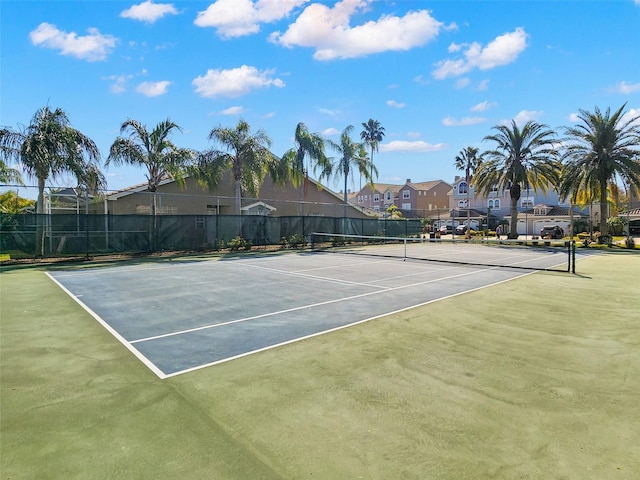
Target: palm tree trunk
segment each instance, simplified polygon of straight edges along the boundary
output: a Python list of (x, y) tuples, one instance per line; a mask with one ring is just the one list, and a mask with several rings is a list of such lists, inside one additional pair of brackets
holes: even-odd
[(234, 183), (235, 208), (235, 214), (240, 216), (241, 212), (241, 197), (242, 199), (241, 181), (237, 179)]
[(606, 181), (604, 182), (600, 182), (600, 189), (601, 193), (600, 200), (600, 210), (599, 229), (601, 234), (601, 238), (609, 235), (607, 222), (608, 216), (608, 207), (607, 196), (608, 194)]
[(45, 178), (38, 178), (38, 195), (36, 213), (37, 220), (36, 231), (36, 250), (35, 252), (36, 256), (44, 256), (45, 232), (44, 224), (45, 220), (44, 201)]

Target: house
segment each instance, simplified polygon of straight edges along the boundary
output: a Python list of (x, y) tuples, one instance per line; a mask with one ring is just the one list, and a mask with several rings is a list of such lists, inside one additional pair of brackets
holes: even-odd
[(394, 205), (401, 187), (402, 185), (387, 184), (381, 183), (375, 183), (373, 187), (369, 184), (366, 185), (357, 192), (355, 192), (350, 200), (353, 203), (363, 208), (369, 209), (375, 212), (384, 212), (390, 205)]
[[(477, 193), (472, 185), (468, 185), (464, 178), (456, 176), (449, 197), (450, 214), (440, 216), (445, 221), (452, 221), (454, 225), (466, 222), (468, 208), (471, 222), (477, 221), (481, 225), (488, 225), (492, 228), (501, 220), (510, 220), (512, 202), (509, 189), (501, 190), (497, 188), (484, 195)], [(533, 235), (538, 234), (543, 225), (557, 224), (568, 233), (571, 221), (583, 221), (588, 222), (588, 217), (583, 210), (573, 207), (566, 200), (561, 198), (556, 190), (552, 189), (545, 192), (530, 189), (522, 189), (520, 198), (518, 202), (518, 219), (517, 232), (522, 235)], [(469, 194), (469, 204), (467, 207), (467, 190)]]
[(449, 183), (439, 180), (414, 183), (411, 179), (407, 179), (404, 185), (400, 188), (397, 199), (395, 203), (398, 208), (401, 209), (405, 217), (419, 217), (423, 218), (430, 217), (441, 210), (447, 210), (449, 203), (448, 197), (452, 187)]
[[(228, 172), (215, 192), (210, 192), (192, 177), (186, 177), (184, 187), (171, 179), (162, 180), (155, 194), (149, 191), (147, 183), (136, 185), (107, 195), (105, 201), (105, 213), (116, 215), (131, 214), (151, 215), (155, 197), (155, 210), (158, 215), (233, 215), (235, 210), (235, 200), (230, 174)], [(297, 187), (290, 184), (283, 186), (275, 184), (268, 175), (260, 189), (260, 198), (242, 198), (241, 214), (246, 215), (285, 216), (317, 216), (340, 217), (347, 216), (353, 218), (369, 218), (362, 210), (352, 205), (345, 206), (342, 197), (312, 179)]]

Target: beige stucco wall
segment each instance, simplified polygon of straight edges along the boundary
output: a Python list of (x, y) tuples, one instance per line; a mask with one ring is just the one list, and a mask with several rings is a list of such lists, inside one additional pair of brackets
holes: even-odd
[[(276, 216), (296, 216), (301, 215), (310, 216), (314, 215), (321, 216), (341, 217), (345, 214), (341, 197), (325, 189), (319, 190), (315, 183), (309, 182), (306, 188), (302, 186), (296, 187), (290, 184), (286, 186), (275, 185), (268, 176), (261, 188), (258, 198), (243, 198), (242, 207), (261, 201), (277, 209), (270, 214)], [(193, 178), (187, 178), (185, 187), (180, 187), (175, 181), (160, 185), (156, 194), (158, 214), (187, 215), (214, 215), (219, 211), (221, 215), (234, 213), (234, 203), (232, 184), (228, 174), (215, 192), (210, 192), (197, 183)], [(119, 196), (113, 194), (107, 202), (109, 214), (125, 214), (148, 213), (152, 200), (152, 194), (146, 190)], [(368, 218), (360, 210), (350, 206), (347, 213), (351, 218)]]

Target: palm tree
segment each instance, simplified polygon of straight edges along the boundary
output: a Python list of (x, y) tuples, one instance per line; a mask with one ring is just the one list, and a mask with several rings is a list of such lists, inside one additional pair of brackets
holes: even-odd
[(609, 108), (603, 114), (597, 106), (594, 113), (579, 109), (579, 124), (574, 127), (565, 127), (566, 139), (562, 157), (563, 163), (562, 179), (560, 189), (561, 195), (570, 195), (572, 201), (576, 201), (586, 190), (588, 198), (598, 199), (600, 206), (599, 228), (603, 242), (608, 235), (607, 221), (609, 214), (607, 193), (610, 186), (620, 179), (627, 185), (640, 189), (640, 116), (626, 118), (624, 111), (626, 103), (612, 114)]
[(21, 175), (19, 171), (10, 167), (6, 164), (4, 160), (0, 159), (0, 183), (16, 183), (23, 186)]
[(373, 163), (374, 152), (377, 152), (379, 147), (379, 142), (381, 142), (385, 134), (385, 128), (381, 126), (380, 122), (376, 120), (370, 119), (366, 123), (362, 123), (363, 130), (360, 135), (362, 141), (370, 147), (370, 159), (371, 167), (370, 172), (371, 186), (370, 207), (372, 200), (374, 187), (373, 182), (373, 169), (374, 161)]
[(321, 178), (328, 178), (333, 175), (337, 181), (342, 176), (344, 180), (344, 206), (345, 218), (347, 214), (348, 194), (347, 186), (349, 177), (352, 172), (352, 168), (356, 168), (360, 174), (370, 183), (373, 173), (377, 174), (377, 170), (368, 157), (364, 143), (353, 142), (350, 136), (354, 127), (350, 125), (345, 128), (341, 134), (339, 144), (329, 140), (330, 146), (340, 154), (340, 158), (336, 161), (335, 165), (330, 166), (322, 171)]
[(478, 156), (478, 148), (469, 146), (462, 150), (455, 159), (455, 166), (457, 170), (464, 170), (465, 174), (466, 190), (467, 229), (466, 234), (467, 237), (471, 236), (469, 232), (470, 226), (470, 209), (469, 205), (470, 189), (470, 184), (473, 178), (474, 173), (482, 161)]
[(226, 128), (219, 126), (211, 130), (208, 139), (215, 141), (216, 146), (200, 154), (197, 161), (194, 171), (196, 178), (211, 190), (216, 188), (227, 171), (231, 170), (235, 200), (235, 214), (239, 215), (241, 211), (241, 202), (243, 191), (256, 197), (267, 173), (275, 171), (278, 166), (278, 159), (270, 152), (271, 140), (262, 128), (253, 134), (247, 121), (240, 120), (235, 128)]
[[(283, 155), (282, 160), (287, 171), (287, 175), (291, 180), (293, 185), (297, 187), (303, 184), (303, 188), (301, 194), (301, 209), (305, 199), (305, 195), (308, 188), (309, 171), (312, 167), (314, 172), (318, 167), (322, 171), (332, 164), (325, 154), (325, 140), (318, 134), (309, 132), (308, 128), (304, 123), (300, 122), (296, 127), (294, 141), (296, 146), (290, 149)], [(307, 161), (307, 166), (305, 163), (305, 158)]]
[[(52, 110), (47, 106), (36, 111), (28, 127), (18, 130), (3, 127), (0, 131), (0, 149), (3, 157), (21, 163), (26, 175), (37, 178), (38, 192), (36, 212), (41, 215), (44, 211), (44, 190), (47, 181), (67, 172), (74, 174), (80, 183), (85, 182), (87, 172), (96, 170), (100, 159), (100, 153), (95, 143), (91, 139), (72, 127), (65, 111), (59, 108)], [(44, 255), (44, 228), (39, 224), (37, 230), (37, 240), (36, 255)]]
[(499, 133), (487, 136), (482, 140), (495, 142), (495, 148), (482, 154), (483, 161), (474, 175), (474, 183), (481, 192), (487, 194), (496, 188), (500, 190), (509, 189), (511, 201), (510, 216), (510, 230), (508, 238), (517, 239), (517, 224), (518, 204), (523, 186), (527, 189), (546, 191), (551, 187), (557, 185), (559, 181), (559, 165), (554, 147), (555, 135), (547, 126), (530, 120), (520, 129), (513, 119), (510, 127), (504, 124), (492, 127)]
[(168, 119), (157, 124), (152, 131), (148, 130), (147, 126), (133, 119), (128, 119), (121, 124), (120, 134), (128, 133), (127, 137), (118, 137), (111, 146), (109, 156), (105, 164), (107, 167), (111, 164), (120, 165), (124, 164), (143, 167), (147, 169), (146, 176), (149, 190), (153, 195), (151, 210), (152, 215), (156, 216), (156, 198), (155, 194), (161, 181), (168, 179), (174, 179), (179, 185), (183, 185), (187, 166), (190, 160), (196, 156), (192, 149), (179, 148), (168, 138), (175, 130), (182, 131), (178, 125)]

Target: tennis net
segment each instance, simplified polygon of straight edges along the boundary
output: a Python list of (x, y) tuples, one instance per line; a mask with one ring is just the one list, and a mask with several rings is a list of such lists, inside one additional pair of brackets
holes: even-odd
[(370, 236), (323, 233), (311, 233), (309, 240), (312, 250), (318, 252), (331, 252), (392, 258), (419, 260), (447, 263), (493, 267), (502, 267), (532, 270), (571, 271), (572, 261), (572, 243), (564, 240), (498, 240), (493, 238), (449, 239)]

